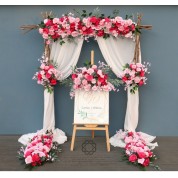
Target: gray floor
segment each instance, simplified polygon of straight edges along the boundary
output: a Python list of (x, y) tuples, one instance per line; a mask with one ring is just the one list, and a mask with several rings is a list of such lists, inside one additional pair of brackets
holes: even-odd
[[(93, 140), (96, 144), (96, 152), (92, 155), (87, 155), (82, 152), (81, 147), (82, 143), (86, 140), (91, 138), (88, 137), (77, 137), (75, 144), (75, 149), (72, 153), (70, 150), (70, 144), (71, 139), (69, 138), (67, 142), (62, 145), (62, 153), (59, 154), (59, 161), (52, 163), (48, 163), (34, 170), (39, 171), (138, 171), (139, 169), (131, 165), (128, 165), (124, 162), (120, 162), (121, 149), (111, 146), (111, 152), (108, 153), (106, 150), (105, 137), (97, 137)], [(154, 141), (157, 141), (159, 145), (153, 152), (160, 158), (154, 162), (161, 167), (162, 171), (178, 171), (178, 137), (159, 137)], [(17, 155), (17, 151), (20, 147), (20, 145), (17, 140), (18, 140), (19, 136), (0, 136), (0, 171), (25, 171), (24, 167), (16, 157)], [(152, 168), (148, 168), (147, 170), (152, 171)]]

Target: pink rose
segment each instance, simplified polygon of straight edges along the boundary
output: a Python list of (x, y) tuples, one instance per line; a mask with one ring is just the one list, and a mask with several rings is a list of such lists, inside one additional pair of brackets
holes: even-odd
[(132, 36), (132, 32), (130, 32), (126, 34), (125, 37), (127, 38), (131, 38)]
[(93, 77), (92, 75), (87, 75), (86, 73), (85, 77), (87, 80), (88, 81), (92, 81)]
[(79, 78), (75, 78), (74, 81), (75, 84), (77, 85), (81, 84), (81, 80)]
[(53, 21), (54, 25), (55, 23), (58, 24), (59, 24), (59, 18), (54, 18)]
[(47, 73), (46, 74), (46, 78), (48, 78), (48, 80), (51, 76), (51, 74)]
[(130, 64), (130, 68), (132, 69), (136, 69), (136, 65), (134, 64)]
[(149, 166), (150, 161), (149, 158), (146, 158), (143, 164), (144, 167)]
[(85, 80), (82, 80), (82, 84), (85, 85), (89, 84), (88, 83), (87, 80), (83, 79)]
[(143, 70), (141, 70), (140, 75), (142, 77), (144, 77), (145, 73)]
[(94, 71), (94, 69), (90, 68), (89, 68), (87, 72), (91, 75)]
[(138, 159), (138, 163), (143, 164), (145, 160), (143, 157), (142, 159)]
[(91, 83), (94, 84), (96, 83), (96, 79), (92, 79)]
[(48, 34), (44, 33), (42, 34), (44, 35), (42, 35), (44, 39), (48, 39)]
[(140, 72), (141, 70), (140, 66), (139, 68), (138, 66), (136, 69), (137, 72)]
[(76, 37), (80, 34), (78, 32), (74, 31), (70, 34), (74, 37)]
[(32, 157), (29, 155), (25, 160), (25, 162), (26, 164), (30, 164), (32, 161)]
[(47, 70), (49, 69), (49, 66), (45, 66), (44, 69)]
[(140, 78), (139, 77), (135, 77), (134, 80), (134, 82), (138, 84), (140, 82)]
[(140, 80), (139, 85), (140, 86), (142, 86), (144, 84), (143, 80)]
[(39, 28), (39, 33), (42, 34), (43, 33), (43, 29), (41, 28)]
[(139, 157), (140, 158), (146, 158), (146, 156), (144, 152), (139, 152), (137, 153)]
[(131, 162), (135, 162), (137, 160), (137, 156), (135, 154), (131, 154), (133, 155), (129, 156), (129, 161)]
[(138, 67), (142, 67), (142, 64), (141, 63), (137, 63), (136, 66)]
[(92, 89), (94, 91), (96, 91), (98, 89), (97, 86), (93, 86)]
[(92, 67), (94, 70), (98, 68), (97, 67), (96, 65), (92, 65)]

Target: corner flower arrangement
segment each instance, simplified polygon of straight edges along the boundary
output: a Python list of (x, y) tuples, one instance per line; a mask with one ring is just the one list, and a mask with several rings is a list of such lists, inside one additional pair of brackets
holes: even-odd
[(72, 99), (75, 95), (75, 91), (78, 90), (83, 90), (87, 92), (90, 91), (106, 91), (106, 92), (110, 91), (114, 91), (118, 90), (115, 88), (120, 85), (121, 81), (118, 79), (112, 79), (111, 76), (111, 69), (109, 66), (102, 62), (99, 62), (99, 66), (95, 65), (91, 65), (89, 61), (88, 63), (85, 63), (85, 67), (77, 68), (74, 69), (72, 73), (70, 78), (62, 82), (65, 84), (71, 86), (71, 88), (70, 95)]
[(35, 73), (32, 79), (37, 80), (37, 83), (44, 86), (45, 90), (46, 88), (49, 93), (52, 93), (54, 89), (54, 86), (57, 85), (57, 81), (61, 79), (62, 75), (62, 73), (61, 72), (57, 70), (57, 65), (52, 62), (53, 61), (47, 61), (49, 60), (44, 58), (46, 57), (42, 56), (42, 58), (40, 60), (41, 65), (40, 66), (38, 69), (39, 69), (39, 71)]
[(146, 170), (146, 167), (151, 166), (155, 169), (157, 170), (161, 170), (159, 169), (161, 168), (153, 163), (157, 158), (155, 154), (154, 156), (153, 150), (152, 152), (151, 147), (149, 147), (149, 144), (148, 146), (145, 140), (144, 140), (139, 132), (127, 132), (127, 134), (125, 136), (124, 141), (126, 145), (123, 152), (122, 159), (122, 160), (128, 162), (126, 163), (134, 165), (138, 167), (142, 170)]
[(53, 136), (52, 132), (46, 132), (46, 134), (42, 134), (38, 133), (32, 138), (26, 146), (22, 146), (18, 152), (18, 156), (19, 160), (21, 160), (24, 165), (25, 163), (25, 168), (27, 168), (30, 170), (31, 170), (36, 167), (40, 166), (46, 163), (47, 162), (53, 162), (57, 160), (58, 160), (58, 153), (62, 152), (61, 151), (60, 145), (56, 142), (53, 142)]
[(104, 14), (100, 14), (98, 9), (97, 8), (97, 12), (93, 13), (94, 12), (87, 13), (86, 10), (82, 10), (82, 13), (77, 12), (78, 16), (75, 17), (72, 13), (65, 14), (61, 17), (56, 17), (48, 16), (48, 18), (44, 19), (39, 25), (38, 23), (38, 28), (39, 32), (49, 45), (50, 42), (59, 40), (61, 46), (64, 42), (65, 44), (64, 39), (66, 39), (70, 40), (74, 38), (79, 37), (83, 38), (86, 40), (90, 37), (95, 37), (93, 38), (101, 37), (105, 38), (105, 39), (111, 36), (118, 37), (118, 36), (128, 38), (133, 38), (135, 33), (138, 32), (140, 33), (139, 29), (129, 16), (126, 16), (126, 19), (124, 19), (118, 15), (118, 13), (113, 12), (113, 17), (109, 16), (105, 16)]
[(120, 79), (121, 77), (124, 87), (125, 85), (125, 90), (129, 88), (127, 87), (131, 87), (130, 91), (133, 95), (134, 94), (136, 90), (137, 91), (140, 86), (146, 85), (146, 81), (147, 79), (146, 74), (148, 74), (151, 72), (148, 72), (148, 68), (150, 65), (151, 64), (147, 62), (146, 64), (144, 61), (144, 64), (138, 63), (135, 64), (135, 63), (128, 64), (128, 63), (123, 67), (123, 71), (119, 76)]

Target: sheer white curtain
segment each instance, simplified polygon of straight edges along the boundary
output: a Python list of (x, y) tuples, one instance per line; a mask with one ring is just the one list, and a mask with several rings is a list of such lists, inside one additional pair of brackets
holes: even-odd
[[(57, 63), (58, 67), (58, 70), (62, 72), (63, 74), (63, 79), (67, 78), (71, 73), (72, 72), (71, 67), (74, 67), (77, 63), (81, 50), (83, 42), (83, 39), (77, 38), (72, 42), (65, 41), (65, 42), (66, 43), (61, 46), (59, 42), (53, 42), (51, 46), (51, 50), (50, 59)], [(45, 89), (44, 94), (44, 110), (43, 125), (43, 129), (38, 132), (44, 133), (48, 130), (52, 130), (53, 132), (54, 141), (56, 141), (60, 144), (61, 144), (68, 140), (65, 134), (61, 129), (55, 128), (55, 119), (54, 100), (54, 93), (50, 94)], [(28, 143), (29, 139), (33, 137), (36, 133), (29, 133), (31, 134), (26, 134), (21, 136), (18, 141), (24, 145)]]

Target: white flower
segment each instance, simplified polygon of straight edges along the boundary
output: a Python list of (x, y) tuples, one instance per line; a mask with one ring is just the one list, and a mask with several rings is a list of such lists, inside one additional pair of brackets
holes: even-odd
[(142, 159), (138, 159), (138, 163), (143, 164), (145, 160), (143, 157)]

